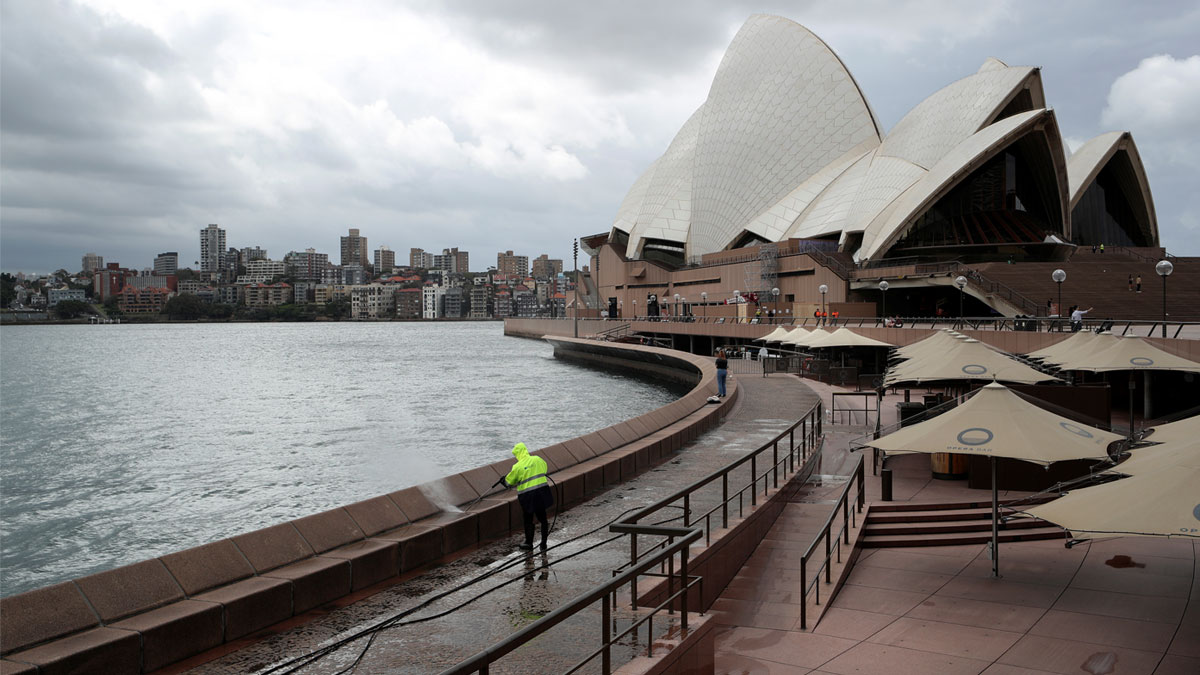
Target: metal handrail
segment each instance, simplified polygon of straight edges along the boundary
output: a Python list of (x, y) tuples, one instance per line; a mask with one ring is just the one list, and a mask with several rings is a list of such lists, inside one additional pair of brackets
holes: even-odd
[(443, 671), (442, 675), (460, 675), (477, 672), (487, 675), (490, 665), (527, 642), (541, 635), (595, 603), (601, 600), (604, 643), (600, 649), (590, 655), (568, 672), (574, 672), (598, 655), (602, 656), (603, 673), (611, 673), (611, 648), (615, 639), (609, 634), (611, 619), (610, 598), (619, 588), (664, 560), (679, 554), (681, 561), (681, 575), (685, 582), (678, 598), (673, 597), (661, 606), (673, 607), (674, 599), (679, 599), (681, 607), (681, 625), (683, 633), (687, 633), (687, 590), (693, 584), (687, 581), (688, 554), (691, 544), (701, 537), (700, 529), (644, 525), (641, 530), (679, 538), (659, 555), (642, 562), (611, 580), (579, 595), (562, 606), (490, 647)]
[[(851, 479), (842, 490), (833, 510), (830, 514), (820, 532), (807, 549), (801, 559), (800, 599), (801, 613), (801, 630), (807, 629), (807, 597), (811, 589), (816, 588), (816, 604), (820, 605), (820, 591), (818, 583), (821, 569), (825, 570), (825, 585), (831, 584), (831, 535), (834, 518), (838, 515), (839, 506), (842, 512), (843, 524), (837, 535), (837, 561), (841, 563), (841, 548), (844, 540), (845, 545), (850, 545), (849, 532), (852, 527), (857, 527), (857, 514), (861, 514), (865, 504), (865, 477), (863, 456), (859, 455)], [(825, 559), (818, 567), (811, 584), (807, 579), (807, 570), (809, 560), (823, 537), (825, 545)], [(848, 497), (850, 490), (857, 482), (858, 489), (857, 511), (850, 509)]]

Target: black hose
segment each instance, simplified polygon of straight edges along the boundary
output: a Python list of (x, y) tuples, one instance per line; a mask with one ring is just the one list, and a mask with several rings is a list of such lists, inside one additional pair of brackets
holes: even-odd
[[(285, 675), (297, 672), (344, 647), (369, 635), (369, 640), (353, 663), (345, 669), (338, 671), (339, 675), (351, 672), (359, 665), (379, 633), (387, 629), (425, 622), (448, 615), (503, 587), (521, 580), (536, 571), (549, 568), (555, 564), (572, 558), (619, 539), (625, 535), (617, 535), (531, 569), (522, 570), (521, 575), (503, 582), (441, 612), (407, 621), (400, 620), (448, 596), (525, 562), (529, 556), (522, 556), (427, 599), (416, 606), (398, 613), (352, 635), (264, 671), (263, 675), (281, 672)], [(607, 527), (626, 515), (644, 507), (634, 507), (624, 511), (598, 527), (549, 547), (553, 549), (589, 536)], [(658, 526), (680, 519), (683, 515), (653, 523)], [(558, 510), (556, 510), (554, 522), (556, 523)], [(682, 508), (672, 504), (671, 508)]]

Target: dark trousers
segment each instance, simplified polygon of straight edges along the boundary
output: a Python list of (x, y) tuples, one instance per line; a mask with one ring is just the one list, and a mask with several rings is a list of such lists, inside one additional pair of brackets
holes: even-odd
[(525, 543), (532, 546), (534, 535), (534, 517), (536, 517), (541, 526), (541, 539), (543, 543), (547, 541), (549, 527), (546, 508), (539, 508), (534, 512), (522, 511), (525, 536)]

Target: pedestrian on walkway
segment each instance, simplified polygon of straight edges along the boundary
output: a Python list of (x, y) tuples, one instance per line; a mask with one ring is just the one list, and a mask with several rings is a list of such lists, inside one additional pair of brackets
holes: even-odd
[(1134, 278), (1132, 274), (1131, 273), (1128, 277), (1128, 290), (1132, 292), (1134, 289)]
[(519, 442), (511, 449), (516, 462), (503, 480), (506, 487), (516, 487), (523, 518), (525, 541), (519, 548), (528, 551), (533, 550), (534, 520), (535, 515), (541, 527), (541, 549), (546, 551), (549, 532), (547, 509), (554, 505), (554, 498), (547, 481), (548, 466), (544, 459), (538, 456), (529, 454), (525, 443)]
[(1135, 282), (1136, 293), (1140, 293), (1141, 291), (1142, 279), (1139, 273), (1136, 277)]
[(1070, 318), (1071, 322), (1072, 332), (1078, 332), (1082, 327), (1082, 322), (1085, 314), (1092, 311), (1093, 307), (1087, 310), (1083, 310), (1076, 307), (1072, 311)]
[(716, 359), (715, 363), (717, 371), (718, 397), (726, 397), (726, 382), (728, 365), (724, 350), (718, 350), (716, 354)]

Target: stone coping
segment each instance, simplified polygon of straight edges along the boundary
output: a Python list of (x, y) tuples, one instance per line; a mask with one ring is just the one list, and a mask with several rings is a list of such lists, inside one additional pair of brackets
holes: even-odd
[[(155, 670), (255, 632), (376, 584), (383, 586), (455, 552), (524, 529), (515, 493), (491, 487), (510, 469), (508, 459), (313, 515), (0, 600), (0, 664), (4, 673), (75, 671), (140, 672)], [(556, 356), (614, 368), (631, 369), (696, 383), (687, 394), (667, 405), (619, 423), (533, 452), (547, 460), (556, 492), (556, 508), (566, 508), (607, 485), (617, 484), (655, 465), (716, 424), (727, 414), (737, 397), (737, 381), (729, 381), (729, 395), (716, 405), (705, 400), (717, 391), (714, 360), (660, 348), (553, 337)], [(461, 512), (446, 512), (428, 496), (434, 493), (455, 506), (470, 505)]]

